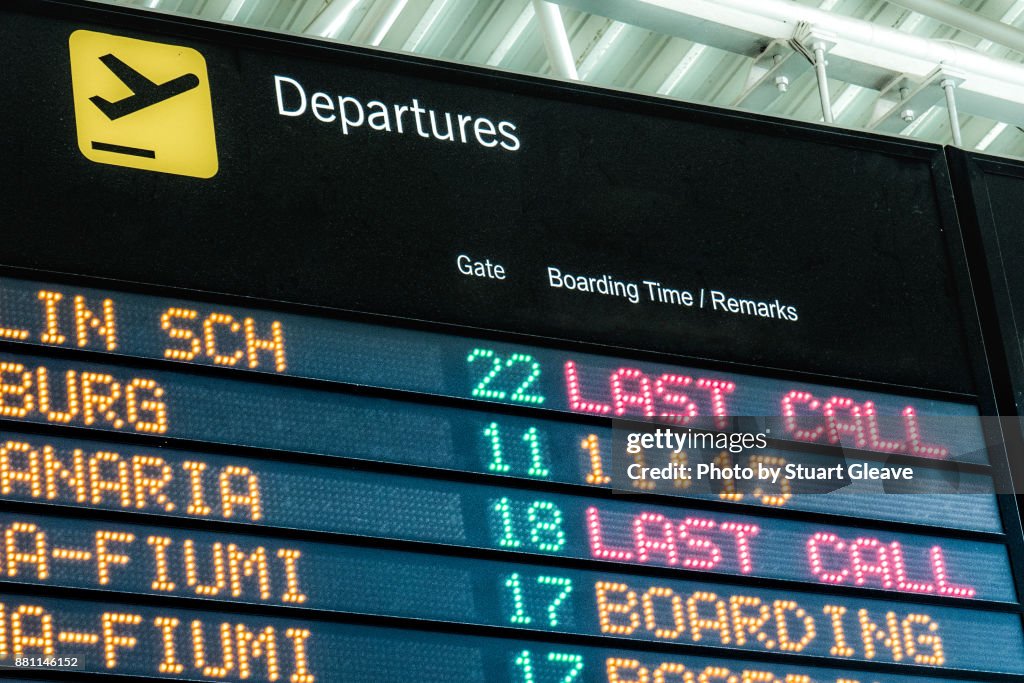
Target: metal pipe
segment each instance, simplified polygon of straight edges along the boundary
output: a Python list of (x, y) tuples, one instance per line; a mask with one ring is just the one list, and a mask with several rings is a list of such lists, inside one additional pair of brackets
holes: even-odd
[(575, 80), (579, 80), (575, 62), (560, 11), (558, 6), (544, 0), (533, 0), (533, 4), (538, 21), (541, 27), (545, 45), (553, 71), (560, 77)]
[(384, 39), (407, 4), (408, 0), (392, 0), (391, 4), (381, 16), (368, 40), (368, 44), (374, 47), (380, 46)]
[(834, 119), (831, 104), (829, 89), (827, 79), (827, 63), (825, 55), (825, 47), (823, 43), (819, 41), (814, 43), (813, 47), (814, 57), (814, 65), (824, 123), (834, 123)]
[(944, 0), (890, 0), (892, 3), (934, 19), (953, 28), (967, 32), (992, 42), (1024, 53), (1024, 32), (1012, 26), (989, 18)]
[(360, 0), (334, 0), (324, 7), (320, 14), (313, 20), (305, 30), (305, 33), (326, 38), (333, 38), (346, 22)]
[[(998, 85), (1005, 89), (1007, 83), (1024, 86), (1024, 65), (978, 53), (967, 47), (910, 34), (864, 20), (834, 13), (789, 0), (560, 0), (562, 4), (635, 24), (638, 16), (646, 17), (645, 27), (654, 26), (654, 18), (662, 28), (671, 23), (671, 14), (692, 17), (712, 24), (704, 24), (705, 43), (715, 44), (713, 32), (707, 27), (717, 23), (765, 36), (792, 35), (797, 24), (802, 21), (834, 36), (838, 44), (831, 52), (842, 51), (844, 58), (862, 61), (921, 77), (927, 75), (938, 63), (967, 74), (971, 83), (978, 79), (985, 81), (985, 90)], [(888, 61), (896, 61), (896, 66), (889, 65)], [(687, 34), (687, 39), (697, 39)]]
[(958, 147), (962, 146), (962, 135), (960, 127), (959, 117), (955, 95), (955, 82), (950, 79), (944, 79), (940, 84), (944, 91), (947, 108), (952, 135), (954, 145)]
[(241, 11), (246, 3), (246, 0), (231, 0), (221, 15), (221, 19), (225, 21), (237, 21)]

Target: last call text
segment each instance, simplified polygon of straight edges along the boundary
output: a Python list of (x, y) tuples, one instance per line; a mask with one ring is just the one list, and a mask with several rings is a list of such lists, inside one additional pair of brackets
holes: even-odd
[[(226, 367), (249, 371), (307, 376), (322, 379), (346, 379), (326, 372), (321, 366), (304, 368), (309, 353), (296, 353), (298, 368), (291, 367), (286, 347), (286, 325), (270, 311), (230, 311), (187, 302), (152, 299), (150, 305), (129, 304), (92, 289), (87, 293), (44, 285), (27, 291), (17, 307), (0, 306), (0, 339), (44, 346), (75, 347), (96, 351)], [(467, 385), (457, 394), (480, 399), (550, 405), (538, 390), (552, 373), (563, 394), (558, 402), (570, 412), (614, 417), (673, 418), (684, 424), (697, 417), (714, 418), (716, 428), (725, 428), (736, 404), (750, 404), (745, 378), (722, 378), (713, 373), (691, 374), (683, 368), (666, 367), (664, 372), (651, 372), (621, 359), (557, 357), (555, 367), (536, 350), (525, 348), (515, 353), (479, 347), (464, 355)], [(0, 416), (102, 426), (165, 434), (169, 418), (164, 388), (149, 377), (114, 377), (103, 372), (69, 370), (60, 374), (16, 362), (0, 364)], [(757, 399), (763, 415), (781, 415), (784, 439), (844, 445), (881, 452), (902, 453), (936, 459), (950, 457), (949, 447), (928, 439), (915, 407), (905, 403), (892, 418), (898, 422), (883, 429), (878, 405), (838, 393), (821, 396), (783, 382)], [(294, 316), (281, 316), (306, 334), (315, 329), (318, 349), (330, 344), (331, 324), (309, 326)], [(143, 325), (147, 344), (139, 349), (138, 325)], [(339, 353), (345, 354), (352, 344), (339, 337)], [(383, 388), (403, 388), (388, 378)], [(120, 337), (122, 322), (133, 332)], [(462, 343), (451, 347), (462, 355)]]

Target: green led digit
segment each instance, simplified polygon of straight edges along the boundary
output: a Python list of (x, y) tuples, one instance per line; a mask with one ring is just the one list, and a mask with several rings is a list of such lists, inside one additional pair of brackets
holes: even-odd
[(497, 542), (500, 547), (512, 549), (523, 547), (524, 542), (517, 533), (517, 518), (521, 529), (524, 524), (529, 528), (529, 543), (531, 547), (542, 552), (553, 553), (561, 552), (567, 542), (563, 528), (563, 515), (556, 505), (548, 501), (534, 501), (523, 509), (523, 503), (514, 503), (505, 496), (490, 503), (490, 510), (497, 524), (492, 524), (492, 530), (497, 532)]
[(562, 527), (562, 513), (553, 503), (546, 501), (536, 501), (527, 508), (527, 519), (530, 526), (530, 540), (539, 550), (552, 553), (561, 551), (565, 544), (565, 534)]
[(545, 401), (545, 397), (540, 394), (529, 394), (525, 392), (534, 384), (541, 374), (541, 365), (529, 354), (514, 353), (506, 363), (506, 366), (511, 368), (514, 364), (528, 364), (530, 367), (529, 373), (519, 386), (510, 396), (511, 401), (535, 404), (540, 404)]
[(473, 397), (497, 400), (504, 400), (507, 395), (505, 391), (487, 388), (504, 368), (501, 358), (491, 349), (476, 348), (472, 350), (467, 359), (467, 363), (473, 363), (478, 359), (491, 359), (491, 368), (483, 375), (474, 388), (471, 393)]
[(522, 675), (521, 678), (522, 683), (535, 683), (535, 678), (533, 668), (531, 651), (524, 650), (515, 658), (515, 663), (519, 668)]
[[(542, 394), (528, 392), (541, 376), (541, 365), (530, 354), (514, 353), (505, 360), (492, 349), (482, 348), (474, 348), (467, 357), (467, 363), (489, 360), (489, 369), (481, 375), (471, 393), (473, 397), (491, 400), (509, 400), (513, 402), (540, 405), (546, 400)], [(502, 381), (506, 388), (499, 388), (497, 380), (503, 370), (510, 369), (515, 366), (524, 366), (525, 376), (515, 371), (510, 371), (511, 377)], [(510, 394), (507, 390), (521, 376), (523, 377), (519, 384)]]
[(531, 453), (530, 467), (527, 472), (529, 476), (537, 478), (547, 478), (550, 474), (550, 470), (546, 467), (544, 455), (541, 446), (538, 431), (535, 427), (530, 427), (523, 435), (523, 441), (527, 443)]
[(520, 576), (517, 572), (508, 576), (505, 581), (505, 587), (510, 589), (513, 609), (513, 613), (509, 619), (511, 623), (516, 624), (527, 625), (531, 623), (533, 619), (526, 612)]
[(565, 675), (559, 683), (573, 683), (582, 671), (584, 666), (584, 661), (582, 655), (577, 654), (550, 652), (546, 659), (550, 662), (568, 665), (569, 669)]
[(559, 624), (558, 615), (558, 610), (572, 591), (572, 580), (566, 577), (544, 576), (540, 576), (537, 580), (539, 584), (549, 586), (555, 586), (560, 589), (554, 599), (549, 603), (547, 609), (549, 625), (556, 628)]
[(510, 471), (510, 466), (504, 462), (503, 458), (502, 445), (499, 423), (493, 422), (485, 428), (484, 433), (489, 445), (492, 457), (487, 467), (490, 472), (506, 473)]
[[(496, 473), (506, 474), (512, 472), (512, 465), (504, 459), (506, 454), (500, 424), (492, 421), (483, 431), (489, 458), (487, 465), (488, 471)], [(534, 478), (545, 479), (550, 476), (550, 471), (546, 464), (547, 459), (545, 450), (542, 443), (540, 431), (535, 427), (531, 427), (523, 432), (521, 439), (526, 445), (529, 452), (529, 466), (526, 470), (526, 475)], [(524, 466), (518, 465), (516, 469), (522, 472)]]
[(521, 546), (521, 542), (516, 535), (513, 522), (511, 506), (508, 498), (504, 497), (493, 503), (492, 510), (498, 514), (501, 531), (499, 541), (499, 545), (504, 548), (517, 548)]

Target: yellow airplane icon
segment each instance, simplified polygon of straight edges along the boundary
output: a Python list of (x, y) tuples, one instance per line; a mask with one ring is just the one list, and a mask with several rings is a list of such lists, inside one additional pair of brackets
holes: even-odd
[(199, 52), (190, 48), (83, 30), (72, 33), (69, 41), (76, 122), (79, 147), (84, 156), (94, 162), (203, 178), (213, 177), (218, 169), (218, 164), (210, 90), (205, 60)]

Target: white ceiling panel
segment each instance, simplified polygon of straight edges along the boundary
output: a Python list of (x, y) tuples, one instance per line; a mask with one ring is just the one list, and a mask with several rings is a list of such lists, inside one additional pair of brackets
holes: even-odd
[[(595, 85), (726, 107), (741, 106), (770, 115), (809, 121), (822, 121), (818, 84), (811, 64), (787, 42), (804, 29), (797, 21), (809, 13), (823, 24), (835, 17), (845, 22), (829, 57), (828, 85), (836, 126), (861, 130), (905, 96), (922, 87), (912, 121), (891, 120), (899, 135), (948, 144), (953, 139), (938, 77), (929, 82), (928, 73), (956, 62), (963, 82), (956, 90), (964, 146), (999, 155), (1024, 158), (1024, 54), (999, 43), (999, 36), (978, 35), (927, 16), (928, 1), (916, 12), (904, 8), (898, 0), (764, 0), (758, 5), (742, 0), (562, 0), (558, 6), (580, 80)], [(551, 77), (552, 71), (532, 0), (98, 0), (106, 2), (388, 50)], [(1024, 24), (1024, 0), (960, 0), (959, 6), (976, 15), (1019, 30)], [(902, 50), (898, 43), (883, 50), (866, 38), (876, 29), (904, 33), (915, 50)], [(778, 68), (753, 97), (747, 87), (774, 66)], [(786, 74), (785, 93), (776, 86), (775, 73)], [(786, 11), (769, 17), (768, 6)], [(786, 57), (784, 68), (773, 61)], [(770, 45), (773, 51), (757, 59)]]

